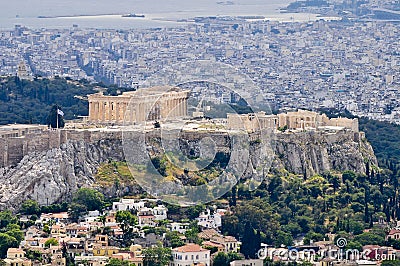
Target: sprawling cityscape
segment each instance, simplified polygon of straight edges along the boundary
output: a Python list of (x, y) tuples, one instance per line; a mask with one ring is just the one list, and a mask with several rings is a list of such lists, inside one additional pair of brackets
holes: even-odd
[(397, 24), (372, 22), (359, 22), (349, 23), (333, 21), (321, 21), (297, 23), (286, 23), (258, 21), (251, 22), (232, 18), (205, 18), (196, 23), (192, 23), (179, 28), (120, 31), (112, 30), (88, 30), (76, 28), (65, 30), (34, 30), (17, 26), (14, 30), (1, 32), (0, 44), (3, 52), (1, 56), (0, 73), (4, 75), (17, 73), (21, 63), (27, 67), (27, 75), (51, 77), (57, 76), (102, 81), (123, 87), (134, 88), (165, 67), (189, 60), (213, 59), (237, 67), (259, 85), (261, 90), (253, 93), (259, 95), (277, 110), (302, 108), (315, 110), (321, 107), (346, 109), (355, 115), (393, 122), (400, 123), (398, 90), (400, 81), (396, 75), (400, 66), (399, 28)]

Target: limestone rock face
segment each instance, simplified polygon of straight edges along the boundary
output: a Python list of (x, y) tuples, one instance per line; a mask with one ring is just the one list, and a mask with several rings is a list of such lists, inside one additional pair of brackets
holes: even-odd
[(304, 132), (306, 133), (286, 134), (277, 134), (275, 145), (276, 154), (274, 166), (284, 168), (292, 173), (303, 174), (308, 177), (313, 175), (318, 174), (331, 170), (337, 170), (341, 171), (348, 170), (352, 170), (359, 173), (365, 173), (366, 169), (366, 162), (369, 161), (372, 165), (377, 165), (377, 160), (371, 145), (367, 142), (362, 133), (341, 132), (333, 134), (324, 134), (313, 132)]
[[(42, 205), (68, 200), (77, 189), (83, 186), (99, 187), (95, 183), (94, 176), (101, 163), (112, 161), (125, 161), (121, 136), (93, 141), (81, 140), (69, 140), (58, 148), (39, 153), (32, 153), (26, 156), (15, 167), (0, 168), (0, 209), (18, 209), (22, 202), (28, 199), (36, 200)], [(342, 132), (332, 134), (313, 132), (280, 134), (275, 135), (272, 147), (275, 152), (273, 158), (272, 169), (285, 169), (293, 173), (309, 176), (331, 170), (351, 170), (361, 173), (365, 173), (365, 162), (369, 161), (377, 166), (377, 161), (370, 145), (363, 137), (362, 133)], [(233, 169), (243, 171), (246, 178), (251, 178), (260, 156), (259, 140), (250, 142), (250, 154), (239, 152), (230, 154), (225, 145), (217, 145), (216, 150), (223, 153), (235, 160), (247, 163), (247, 170), (245, 165), (239, 165), (240, 169)], [(195, 154), (201, 152), (196, 146), (201, 144), (201, 137), (192, 134), (188, 136), (183, 136), (181, 148), (184, 154)], [(111, 195), (119, 195), (135, 188), (112, 188), (102, 188), (105, 193)], [(160, 145), (152, 144), (149, 140), (147, 150), (160, 150)], [(225, 136), (219, 136), (220, 140), (216, 143), (229, 143)]]
[(17, 208), (27, 199), (32, 199), (37, 201), (42, 205), (50, 204), (64, 200), (68, 200), (71, 196), (79, 187), (86, 186), (91, 186), (95, 181), (93, 177), (101, 163), (111, 160), (120, 161), (124, 159), (120, 140), (103, 140), (93, 143), (86, 143), (83, 141), (70, 141), (64, 144), (59, 148), (40, 153), (33, 153), (24, 157), (16, 167), (0, 169), (0, 209), (13, 209)]

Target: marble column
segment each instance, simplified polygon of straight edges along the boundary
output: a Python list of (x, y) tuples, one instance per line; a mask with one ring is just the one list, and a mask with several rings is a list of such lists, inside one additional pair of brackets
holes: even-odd
[(112, 102), (112, 119), (113, 121), (117, 121), (117, 102)]
[(168, 113), (170, 112), (170, 100), (168, 97), (165, 101), (164, 105), (162, 106), (164, 107), (162, 111), (162, 118), (164, 118), (164, 119), (168, 117)]
[(140, 103), (139, 102), (136, 106), (135, 111), (136, 119), (134, 119), (138, 122), (141, 122), (142, 120), (142, 104)]
[(104, 122), (105, 118), (105, 110), (104, 103), (105, 102), (101, 101), (99, 103), (99, 120), (103, 122)]
[(109, 113), (109, 107), (108, 102), (104, 102), (104, 113), (103, 111), (104, 115), (104, 120), (102, 121), (108, 121)]
[(177, 99), (178, 103), (177, 108), (178, 106), (178, 112), (177, 117), (181, 117), (182, 116), (181, 112), (182, 114), (182, 110), (181, 99), (179, 98)]
[(131, 121), (128, 119), (130, 119), (129, 115), (126, 114), (126, 113), (128, 109), (128, 103), (123, 103), (122, 114), (122, 118), (124, 122), (126, 122)]
[(183, 117), (187, 116), (185, 114), (185, 100), (183, 97), (181, 100), (181, 112), (182, 110), (181, 116)]
[(91, 121), (95, 121), (96, 119), (96, 108), (97, 102), (92, 102), (91, 109), (92, 107), (92, 111), (90, 112), (89, 113), (89, 120)]
[(184, 106), (184, 116), (187, 116), (188, 115), (187, 106), (187, 100), (185, 97), (183, 102)]
[(172, 113), (173, 109), (173, 101), (172, 99), (168, 99), (168, 107), (166, 111), (166, 116), (170, 117)]
[(128, 122), (129, 120), (132, 124), (133, 123), (135, 122), (134, 117), (134, 106), (133, 108), (132, 104), (128, 106), (128, 113), (129, 111)]
[(107, 104), (107, 120), (110, 121), (112, 120), (112, 102), (108, 101)]
[(177, 99), (174, 99), (174, 105), (173, 103), (174, 113), (174, 117), (177, 117), (179, 113), (179, 103)]
[(95, 119), (98, 120), (99, 120), (100, 116), (100, 102), (97, 101), (95, 104), (95, 111), (96, 109), (95, 115)]
[(115, 103), (116, 107), (115, 105), (116, 111), (115, 109), (116, 114), (115, 118), (116, 122), (119, 122), (121, 120), (120, 113), (120, 103), (118, 102)]
[(89, 120), (93, 120), (93, 113), (94, 109), (93, 111), (93, 104), (94, 106), (93, 102), (89, 102)]

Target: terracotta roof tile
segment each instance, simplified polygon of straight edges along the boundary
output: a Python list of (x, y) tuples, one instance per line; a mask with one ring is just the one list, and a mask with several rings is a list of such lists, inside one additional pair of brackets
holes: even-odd
[(184, 246), (179, 247), (172, 249), (175, 251), (184, 253), (187, 252), (198, 252), (207, 251), (207, 249), (205, 249), (200, 246), (196, 244), (190, 243), (191, 244), (187, 244)]

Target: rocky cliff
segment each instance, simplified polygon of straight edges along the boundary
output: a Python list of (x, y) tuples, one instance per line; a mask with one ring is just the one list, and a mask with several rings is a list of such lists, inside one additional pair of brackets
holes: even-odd
[[(44, 152), (28, 154), (17, 165), (12, 167), (0, 168), (0, 209), (15, 209), (28, 198), (36, 200), (41, 204), (49, 204), (69, 199), (75, 190), (83, 186), (96, 186), (95, 174), (102, 163), (113, 161), (124, 161), (124, 155), (122, 145), (121, 134), (116, 134), (115, 137), (108, 137), (104, 139), (76, 139), (67, 141), (59, 147)], [(308, 176), (330, 170), (353, 170), (361, 173), (365, 173), (365, 162), (369, 161), (373, 164), (377, 164), (372, 148), (364, 138), (362, 133), (342, 132), (332, 134), (307, 132), (308, 133), (287, 133), (277, 134), (274, 143), (275, 155), (272, 166), (275, 170), (284, 168), (290, 172)], [(194, 149), (198, 140), (191, 134), (190, 139), (184, 140), (187, 144), (183, 149)], [(102, 187), (104, 193), (115, 194), (117, 188), (113, 187), (106, 188)], [(134, 186), (125, 188), (126, 192), (140, 189)], [(251, 171), (246, 171), (247, 175), (251, 175)], [(190, 155), (190, 150), (183, 152)], [(256, 141), (250, 145), (258, 145)], [(258, 158), (252, 158), (253, 162)], [(228, 152), (224, 147), (223, 151)]]
[(276, 138), (275, 149), (276, 158), (273, 168), (283, 168), (292, 173), (301, 174), (308, 176), (322, 173), (326, 171), (335, 170), (341, 171), (350, 170), (361, 173), (365, 173), (366, 169), (366, 162), (369, 161), (372, 165), (377, 165), (377, 160), (370, 144), (365, 138), (364, 133), (342, 132), (330, 133), (303, 132), (305, 133), (294, 133), (277, 134)]

